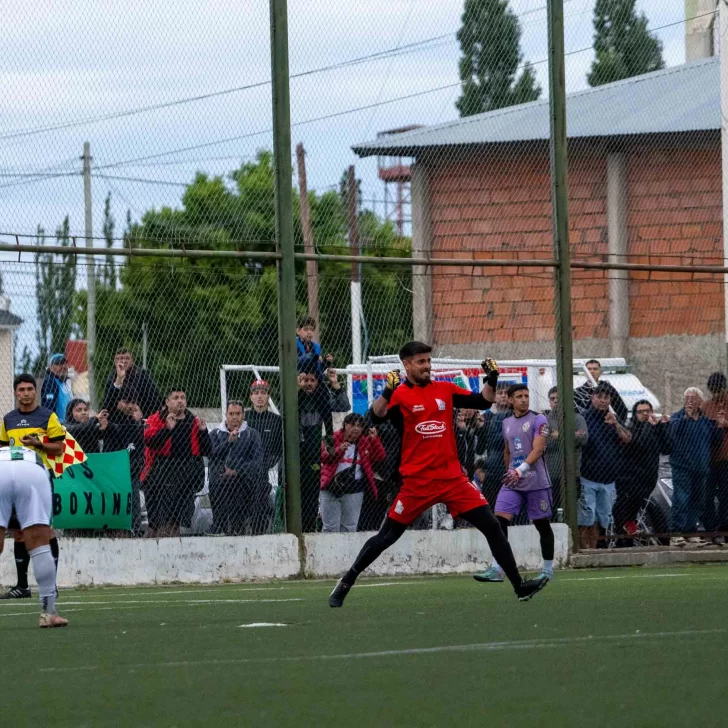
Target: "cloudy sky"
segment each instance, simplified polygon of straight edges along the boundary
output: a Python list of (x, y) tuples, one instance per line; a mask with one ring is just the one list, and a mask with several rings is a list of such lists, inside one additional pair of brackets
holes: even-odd
[[(268, 6), (267, 0), (139, 0), (132, 4), (100, 0), (44, 0), (34, 3), (6, 3), (3, 13), (4, 35), (0, 111), (0, 233), (32, 234), (39, 223), (51, 230), (69, 213), (73, 234), (83, 235), (83, 190), (80, 158), (84, 141), (90, 141), (94, 167), (93, 188), (95, 232), (99, 235), (104, 197), (110, 191), (120, 228), (128, 208), (135, 219), (152, 206), (178, 205), (183, 186), (199, 170), (223, 175), (271, 144)], [(458, 45), (456, 39), (463, 0), (362, 0), (356, 4), (334, 0), (289, 0), (291, 74), (306, 74), (291, 81), (293, 140), (306, 146), (310, 189), (323, 190), (337, 184), (343, 169), (356, 162), (368, 207), (381, 206), (383, 192), (373, 160), (356, 160), (350, 145), (373, 138), (378, 131), (409, 124), (430, 124), (456, 119)], [(582, 89), (591, 58), (593, 0), (565, 0), (568, 91)], [(684, 12), (682, 0), (636, 0), (663, 43), (666, 63), (673, 66), (684, 61)], [(510, 0), (523, 28), (522, 47), (525, 59), (533, 63), (543, 90), (547, 88), (545, 0)], [(29, 308), (33, 299), (26, 283), (14, 285), (6, 273), (6, 287), (13, 298), (26, 297)]]

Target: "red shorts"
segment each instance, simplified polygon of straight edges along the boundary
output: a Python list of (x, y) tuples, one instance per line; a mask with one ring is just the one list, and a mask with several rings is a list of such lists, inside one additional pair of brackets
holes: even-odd
[(453, 518), (470, 510), (487, 504), (487, 500), (478, 487), (469, 481), (464, 474), (454, 479), (436, 481), (414, 478), (404, 478), (403, 483), (388, 513), (388, 517), (404, 525), (408, 525), (415, 521), (421, 514), (437, 503), (445, 503)]

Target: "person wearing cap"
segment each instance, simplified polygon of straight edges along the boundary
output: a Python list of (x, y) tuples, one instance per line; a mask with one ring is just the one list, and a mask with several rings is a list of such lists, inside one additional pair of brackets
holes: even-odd
[(632, 433), (621, 424), (614, 412), (610, 411), (614, 388), (606, 382), (599, 382), (592, 392), (590, 407), (583, 413), (589, 437), (582, 450), (581, 481), (582, 490), (579, 504), (578, 523), (582, 547), (593, 548), (597, 546), (600, 526), (605, 534), (613, 523), (613, 510), (616, 497), (616, 481), (622, 470), (625, 448), (632, 440)]
[(61, 353), (51, 355), (41, 388), (40, 402), (41, 406), (55, 413), (62, 424), (66, 421), (67, 408), (73, 397), (70, 380), (68, 382), (68, 364), (65, 355)]

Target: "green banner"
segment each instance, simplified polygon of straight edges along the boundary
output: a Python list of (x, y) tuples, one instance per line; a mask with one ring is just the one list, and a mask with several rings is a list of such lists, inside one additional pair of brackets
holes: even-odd
[(128, 451), (122, 451), (88, 455), (88, 459), (85, 463), (72, 466), (66, 470), (63, 476), (54, 480), (53, 516), (53, 526), (60, 529), (113, 529), (130, 530), (132, 514), (132, 492), (129, 457)]

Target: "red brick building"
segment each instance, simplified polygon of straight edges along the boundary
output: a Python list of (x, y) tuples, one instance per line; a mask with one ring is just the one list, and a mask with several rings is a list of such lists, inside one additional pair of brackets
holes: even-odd
[[(463, 259), (463, 267), (417, 269), (413, 310), (416, 335), (434, 342), (439, 355), (478, 356), (485, 347), (501, 358), (553, 357), (555, 335), (553, 278), (551, 270), (517, 267), (517, 260), (553, 256), (547, 99), (414, 131), (355, 148), (360, 155), (401, 154), (413, 157), (413, 255)], [(573, 259), (664, 264), (719, 264), (723, 259), (719, 59), (713, 58), (573, 94), (568, 97), (570, 241)], [(575, 356), (625, 356), (654, 391), (676, 404), (680, 390), (690, 384), (703, 384), (709, 371), (725, 367), (723, 277), (681, 273), (574, 271), (572, 277), (573, 332)], [(514, 260), (513, 268), (476, 268), (466, 263), (491, 258)]]

